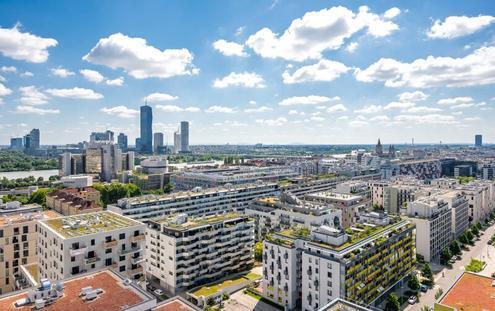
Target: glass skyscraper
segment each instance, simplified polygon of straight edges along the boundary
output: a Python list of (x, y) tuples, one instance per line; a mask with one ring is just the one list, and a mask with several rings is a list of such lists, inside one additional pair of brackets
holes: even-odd
[(144, 153), (153, 153), (153, 142), (152, 123), (153, 119), (152, 114), (152, 109), (149, 105), (145, 105), (140, 107), (140, 130), (141, 146), (140, 151)]

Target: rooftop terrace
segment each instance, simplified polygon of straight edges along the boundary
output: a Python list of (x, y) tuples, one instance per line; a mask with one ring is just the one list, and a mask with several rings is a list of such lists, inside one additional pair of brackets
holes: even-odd
[(34, 212), (23, 213), (22, 210), (18, 213), (6, 215), (0, 215), (0, 226), (3, 226), (11, 224), (18, 224), (30, 221), (40, 220), (61, 217), (62, 215), (56, 212), (51, 210)]
[(188, 216), (185, 222), (181, 223), (176, 220), (181, 216), (176, 214), (162, 218), (152, 219), (157, 223), (164, 225), (166, 227), (171, 229), (183, 231), (212, 224), (239, 218), (244, 216), (238, 213), (228, 213), (224, 214), (220, 214), (211, 216), (201, 217), (192, 217)]
[(77, 237), (91, 234), (116, 230), (141, 224), (140, 222), (131, 219), (108, 211), (103, 211), (101, 212), (84, 214), (62, 217), (41, 221), (46, 225), (64, 237), (69, 238)]
[[(272, 239), (274, 239), (276, 243), (277, 235), (285, 238), (294, 239), (303, 239), (325, 248), (339, 252), (344, 251), (348, 251), (348, 249), (364, 241), (369, 238), (380, 239), (382, 234), (388, 232), (388, 230), (393, 229), (402, 224), (406, 224), (408, 221), (401, 221), (382, 226), (367, 224), (358, 224), (354, 227), (346, 229), (346, 233), (348, 236), (348, 240), (341, 245), (336, 246), (324, 243), (320, 241), (315, 241), (311, 238), (311, 234), (309, 230), (305, 228), (292, 228), (281, 231), (274, 235)], [(282, 242), (286, 244), (291, 242)]]
[[(101, 271), (74, 278), (63, 282), (64, 289), (62, 297), (54, 301), (54, 303), (43, 308), (46, 311), (62, 310), (81, 311), (95, 311), (99, 310), (112, 311), (122, 311), (154, 299), (143, 291), (131, 285), (124, 285), (123, 280), (120, 276), (108, 270)], [(28, 290), (23, 291), (10, 294), (0, 297), (0, 310), (5, 311), (17, 311), (32, 310), (33, 304), (20, 307), (15, 307), (15, 302), (20, 299), (27, 297)], [(79, 295), (81, 289), (89, 286), (96, 288), (100, 288), (104, 291), (97, 298), (91, 301), (84, 301)]]

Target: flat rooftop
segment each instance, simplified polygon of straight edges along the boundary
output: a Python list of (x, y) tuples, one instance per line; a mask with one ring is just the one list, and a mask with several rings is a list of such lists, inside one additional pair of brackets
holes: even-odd
[(468, 311), (495, 310), (495, 287), (491, 286), (494, 279), (487, 277), (467, 272), (464, 272), (461, 276), (440, 301), (441, 305), (446, 306), (460, 310)]
[(153, 311), (193, 311), (202, 310), (188, 302), (180, 296), (176, 296), (162, 302), (158, 304), (155, 308), (151, 309)]
[(138, 225), (142, 223), (109, 211), (102, 211), (99, 212), (75, 215), (41, 221), (47, 226), (64, 237), (66, 238), (70, 238), (103, 232), (107, 232)]
[(51, 210), (44, 211), (30, 212), (23, 212), (21, 209), (19, 212), (7, 215), (0, 215), (0, 226), (5, 226), (11, 224), (13, 225), (20, 224), (31, 221), (39, 220), (43, 220), (60, 217), (63, 215)]
[(166, 227), (171, 229), (183, 231), (212, 224), (235, 219), (239, 218), (243, 218), (247, 217), (238, 213), (227, 213), (225, 214), (220, 214), (211, 216), (193, 217), (188, 216), (186, 222), (180, 224), (176, 222), (178, 215), (176, 214), (162, 218), (153, 219), (154, 222), (164, 225)]
[(288, 238), (292, 240), (299, 239), (304, 239), (314, 244), (337, 252), (346, 251), (352, 247), (370, 238), (375, 239), (382, 237), (384, 233), (388, 233), (389, 231), (398, 227), (402, 227), (407, 224), (412, 225), (407, 221), (400, 221), (383, 226), (367, 224), (357, 224), (353, 227), (347, 229), (346, 232), (349, 238), (346, 242), (341, 245), (331, 245), (320, 241), (316, 241), (311, 238), (310, 230), (303, 228), (294, 228), (286, 229), (274, 234), (272, 241), (277, 242), (277, 236)]
[(319, 192), (315, 193), (307, 194), (308, 197), (312, 197), (323, 198), (333, 199), (341, 201), (353, 201), (362, 199), (362, 196), (358, 195), (349, 194), (333, 192), (334, 191), (322, 191), (324, 192)]
[(252, 183), (248, 184), (234, 185), (227, 187), (218, 187), (206, 188), (196, 191), (182, 191), (169, 194), (159, 195), (153, 195), (153, 194), (135, 197), (131, 198), (125, 198), (118, 201), (124, 204), (118, 203), (115, 205), (120, 206), (127, 204), (140, 204), (145, 203), (158, 202), (163, 201), (163, 202), (183, 199), (187, 198), (213, 194), (220, 193), (235, 192), (236, 190), (247, 189), (255, 189), (261, 186), (276, 186), (276, 183), (269, 183), (257, 184)]
[[(110, 311), (122, 311), (134, 306), (154, 300), (150, 295), (143, 291), (132, 285), (124, 285), (122, 277), (109, 270), (105, 270), (63, 281), (64, 288), (62, 297), (58, 299), (52, 304), (43, 308), (43, 310), (52, 311), (63, 311), (67, 310), (74, 311), (97, 311), (101, 310)], [(15, 307), (15, 302), (20, 299), (27, 297), (28, 290), (12, 293), (0, 297), (0, 310), (5, 311), (10, 310), (14, 311), (25, 310), (32, 310), (34, 304), (30, 304), (22, 307)], [(90, 302), (86, 302), (78, 296), (82, 289), (89, 286), (103, 289), (103, 293)]]

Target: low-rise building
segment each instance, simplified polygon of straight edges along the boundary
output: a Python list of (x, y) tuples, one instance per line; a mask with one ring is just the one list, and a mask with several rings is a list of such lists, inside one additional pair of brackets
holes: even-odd
[(65, 188), (82, 188), (91, 187), (93, 184), (93, 177), (86, 175), (68, 175), (70, 176), (65, 176), (61, 177), (61, 182)]
[(278, 192), (278, 185), (273, 183), (269, 184), (258, 183), (260, 184), (252, 184), (215, 188), (202, 189), (198, 188), (193, 191), (187, 191), (177, 192), (165, 195), (148, 195), (132, 198), (121, 199), (115, 204), (108, 205), (107, 209), (116, 213), (127, 216), (134, 219), (144, 219), (169, 215), (179, 213), (185, 213), (191, 216), (205, 216), (234, 211), (242, 212), (249, 203), (255, 198), (273, 195)]
[(144, 254), (145, 224), (108, 211), (94, 213), (74, 215), (40, 221), (38, 227), (38, 258), (39, 274), (41, 278), (48, 278), (52, 280), (61, 280), (81, 273), (99, 270), (106, 267), (113, 268), (133, 279), (139, 279), (143, 274), (142, 262), (144, 261)]
[(226, 275), (249, 270), (254, 262), (254, 221), (246, 216), (234, 213), (228, 213), (215, 216), (195, 218), (182, 214), (174, 215), (159, 219), (147, 220), (146, 238), (147, 253), (146, 258), (147, 265), (146, 272), (147, 280), (165, 289), (167, 293), (174, 294), (179, 293), (197, 286), (215, 281)]
[(72, 215), (97, 212), (103, 210), (99, 203), (100, 203), (100, 192), (93, 188), (88, 187), (84, 188), (74, 188), (58, 189), (51, 192), (46, 196), (46, 202), (47, 206), (62, 214), (67, 216)]
[(323, 226), (311, 230), (296, 227), (268, 236), (263, 245), (263, 296), (289, 309), (317, 310), (337, 298), (344, 298), (360, 304), (377, 305), (388, 290), (399, 282), (414, 269), (416, 257), (415, 246), (415, 226), (406, 220), (393, 219), (388, 226), (360, 225), (347, 231), (331, 226)]
[(441, 252), (448, 246), (452, 239), (452, 210), (447, 202), (434, 196), (429, 197), (424, 197), (412, 202), (408, 203), (407, 210), (408, 219), (415, 224), (417, 229), (416, 242), (417, 253), (423, 256), (426, 261), (439, 261)]

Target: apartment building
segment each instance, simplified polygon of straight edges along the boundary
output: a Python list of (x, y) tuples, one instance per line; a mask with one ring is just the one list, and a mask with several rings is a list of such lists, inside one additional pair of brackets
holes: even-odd
[(37, 261), (37, 221), (52, 218), (60, 215), (52, 211), (42, 211), (42, 206), (35, 204), (25, 205), (21, 206), (20, 202), (10, 202), (8, 203), (0, 203), (0, 294), (4, 294), (13, 291), (16, 287), (16, 279), (20, 273), (20, 269), (22, 265), (33, 263)]
[(347, 231), (331, 226), (323, 226), (310, 230), (297, 227), (279, 232), (268, 236), (263, 245), (263, 296), (291, 310), (317, 310), (337, 298), (344, 298), (359, 304), (375, 305), (384, 299), (385, 293), (414, 269), (416, 257), (415, 248), (415, 226), (408, 221), (393, 218), (388, 226), (362, 225)]
[(161, 287), (170, 294), (178, 293), (219, 279), (226, 275), (230, 275), (250, 269), (254, 262), (253, 252), (254, 244), (254, 221), (246, 216), (234, 213), (228, 213), (214, 216), (193, 218), (183, 214), (179, 214), (147, 221), (146, 237), (146, 246), (147, 250), (146, 261), (147, 265), (146, 274), (147, 280)]
[(108, 205), (106, 209), (134, 219), (144, 219), (163, 216), (180, 213), (185, 213), (191, 216), (204, 216), (213, 215), (230, 211), (243, 211), (248, 204), (255, 198), (274, 195), (278, 193), (278, 185), (274, 183), (265, 184), (261, 183), (257, 184), (250, 184), (217, 188), (199, 189), (192, 191), (186, 191), (163, 195), (149, 195), (132, 198), (127, 198), (119, 200), (116, 204)]
[(449, 244), (452, 240), (452, 210), (447, 202), (434, 196), (429, 197), (423, 197), (407, 204), (407, 218), (416, 225), (417, 230), (416, 243), (417, 253), (423, 256), (425, 260), (429, 262), (438, 261), (441, 253)]
[(255, 219), (255, 235), (257, 241), (262, 241), (268, 232), (289, 228), (294, 225), (299, 225), (308, 228), (315, 227), (327, 224), (341, 223), (342, 219), (342, 211), (329, 204), (321, 204), (314, 202), (302, 200), (287, 192), (283, 192), (279, 197), (267, 197), (256, 199), (245, 209), (244, 213), (249, 216)]
[(335, 189), (338, 184), (343, 182), (347, 180), (347, 178), (339, 177), (334, 178), (316, 179), (304, 180), (300, 182), (293, 184), (282, 185), (281, 190), (290, 192), (298, 196), (300, 196), (308, 193), (312, 193), (325, 191), (329, 191)]
[(363, 208), (367, 201), (364, 197), (360, 195), (340, 193), (329, 191), (321, 192), (307, 194), (304, 197), (305, 200), (329, 204), (331, 204), (336, 208), (342, 210), (342, 223), (345, 229), (351, 226), (356, 222), (358, 213), (360, 208)]
[(94, 188), (88, 187), (83, 188), (70, 188), (54, 190), (46, 196), (46, 202), (47, 206), (60, 213), (67, 216), (72, 215), (97, 212), (102, 210), (100, 203), (100, 192)]
[(299, 175), (294, 169), (284, 166), (250, 167), (252, 166), (241, 166), (233, 168), (186, 172), (179, 173), (174, 176), (174, 183), (178, 189), (193, 189), (197, 187), (209, 188), (214, 187), (224, 186), (228, 184), (234, 185), (247, 184), (253, 183), (258, 181), (267, 182), (276, 182), (283, 179), (298, 177)]
[(438, 198), (444, 200), (452, 211), (452, 238), (455, 239), (459, 238), (469, 227), (469, 203), (467, 199), (461, 192), (457, 191), (446, 191), (436, 195)]
[(97, 270), (106, 267), (115, 269), (133, 279), (139, 279), (143, 274), (142, 262), (144, 261), (145, 225), (139, 222), (109, 211), (104, 211), (95, 213), (69, 216), (40, 221), (38, 227), (38, 264), (40, 277), (55, 280), (61, 280), (78, 274)]

